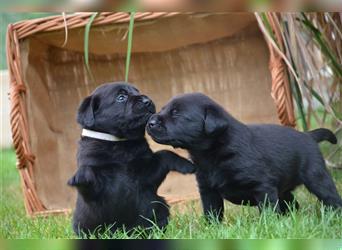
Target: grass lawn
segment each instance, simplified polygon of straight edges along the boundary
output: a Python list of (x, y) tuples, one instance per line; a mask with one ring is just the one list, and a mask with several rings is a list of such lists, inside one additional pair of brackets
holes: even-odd
[[(138, 231), (129, 237), (126, 232), (118, 232), (113, 235), (105, 234), (101, 238), (138, 238), (143, 236), (149, 238), (173, 238), (200, 239), (235, 238), (324, 238), (342, 239), (342, 233), (341, 227), (342, 223), (342, 213), (338, 213), (334, 211), (323, 209), (315, 197), (309, 194), (305, 189), (301, 187), (295, 192), (301, 206), (301, 210), (292, 212), (286, 216), (278, 216), (269, 210), (264, 212), (260, 215), (256, 208), (250, 207), (236, 206), (227, 202), (225, 205), (226, 209), (225, 218), (222, 224), (207, 224), (201, 215), (198, 202), (194, 202), (184, 207), (172, 208), (172, 216), (168, 227), (164, 233), (156, 229), (150, 235), (146, 235), (143, 231)], [(31, 219), (26, 216), (24, 208), (20, 184), (19, 176), (15, 166), (15, 153), (11, 150), (3, 150), (1, 153), (1, 206), (0, 210), (1, 222), (0, 238), (76, 238), (71, 227), (71, 216), (53, 216), (45, 218), (37, 218)], [(342, 170), (331, 171), (340, 193), (342, 194)]]

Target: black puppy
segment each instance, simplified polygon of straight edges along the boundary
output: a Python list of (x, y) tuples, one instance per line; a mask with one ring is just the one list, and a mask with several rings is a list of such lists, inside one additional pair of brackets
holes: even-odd
[(67, 183), (77, 188), (78, 192), (76, 207), (73, 218), (73, 230), (78, 234), (82, 232), (91, 233), (100, 226), (111, 226), (112, 231), (124, 227), (128, 230), (138, 226), (146, 228), (150, 227), (152, 221), (161, 228), (167, 225), (169, 213), (168, 205), (163, 198), (157, 195), (157, 190), (169, 171), (174, 170), (183, 173), (191, 173), (195, 171), (194, 165), (190, 162), (169, 151), (152, 152), (144, 136), (146, 124), (149, 118), (155, 111), (155, 107), (153, 103), (147, 96), (141, 95), (134, 86), (124, 83), (108, 83), (100, 86), (89, 96), (84, 99), (78, 110), (77, 121), (83, 128), (82, 136), (79, 142), (77, 159), (78, 163), (78, 171)]
[(285, 213), (288, 209), (288, 202), (298, 206), (291, 192), (299, 185), (303, 184), (325, 204), (335, 207), (342, 207), (342, 201), (326, 168), (317, 143), (324, 140), (334, 143), (338, 142), (335, 135), (327, 129), (319, 129), (305, 133), (299, 132), (291, 128), (275, 125), (245, 125), (235, 119), (220, 106), (204, 94), (195, 93), (182, 95), (172, 99), (161, 111), (150, 118), (147, 126), (147, 130), (154, 140), (160, 143), (187, 149), (198, 168), (196, 174), (203, 206), (206, 216), (211, 212), (221, 220), (223, 215), (223, 198), (237, 204), (247, 204), (261, 206), (266, 202), (274, 206), (278, 212)]

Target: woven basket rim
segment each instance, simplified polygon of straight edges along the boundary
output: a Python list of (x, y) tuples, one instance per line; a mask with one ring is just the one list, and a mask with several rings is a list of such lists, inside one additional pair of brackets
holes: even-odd
[[(62, 14), (60, 15), (56, 15), (31, 19), (22, 20), (8, 25), (8, 32), (16, 31), (18, 36), (18, 40), (22, 39), (35, 34), (44, 32), (53, 31), (59, 31), (63, 30), (67, 27), (68, 30), (72, 29), (81, 28), (85, 27), (94, 12), (76, 12), (78, 13), (69, 14), (65, 15), (65, 21)], [(92, 26), (99, 26), (108, 24), (129, 23), (130, 17), (130, 13), (126, 12), (99, 12), (92, 24)], [(162, 18), (166, 18), (178, 15), (184, 15), (195, 14), (192, 12), (136, 12), (134, 17), (135, 21), (143, 21), (154, 20)]]
[[(54, 15), (42, 17), (39, 17), (31, 19), (26, 19), (22, 20), (12, 23), (13, 27), (14, 26), (20, 25), (24, 23), (29, 23), (33, 24), (38, 23), (42, 23), (51, 20), (56, 19), (63, 18), (62, 14), (58, 15), (58, 14)], [(65, 15), (66, 19), (72, 18), (75, 17), (90, 17), (93, 13), (97, 13), (95, 12), (73, 12), (75, 13), (67, 14)], [(123, 15), (124, 14), (128, 16), (129, 16), (129, 12), (98, 12), (98, 16), (95, 19), (102, 15), (106, 15), (107, 16), (111, 14), (119, 15)], [(182, 14), (191, 13), (189, 12), (182, 12), (184, 13), (178, 12), (136, 12), (136, 15), (141, 14), (157, 14), (155, 13), (163, 14), (167, 14), (171, 13), (178, 14)], [(156, 17), (151, 17), (151, 19), (155, 18)], [(137, 18), (136, 16), (135, 19)]]
[[(19, 40), (38, 33), (53, 31), (62, 31), (67, 27), (68, 30), (85, 27), (94, 12), (77, 12), (65, 15), (65, 20), (62, 14), (23, 20), (8, 25), (8, 32), (16, 31)], [(179, 15), (190, 16), (199, 16), (199, 17), (211, 15), (223, 15), (227, 14), (238, 15), (252, 15), (252, 13), (238, 12), (239, 13), (223, 12), (215, 11), (217, 12), (135, 12), (135, 22), (156, 20), (159, 19), (167, 18)], [(130, 12), (98, 12), (97, 17), (93, 20), (92, 27), (110, 24), (122, 24), (129, 23), (130, 17)]]

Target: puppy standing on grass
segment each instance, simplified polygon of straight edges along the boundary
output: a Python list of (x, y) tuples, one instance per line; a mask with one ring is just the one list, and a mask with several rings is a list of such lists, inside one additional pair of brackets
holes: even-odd
[(170, 151), (164, 151), (152, 152), (144, 136), (146, 124), (149, 118), (155, 111), (155, 107), (153, 103), (147, 96), (141, 95), (137, 89), (131, 85), (124, 83), (101, 84), (92, 94), (83, 100), (78, 111), (77, 120), (83, 129), (79, 143), (77, 159), (78, 163), (78, 169), (75, 175), (68, 181), (69, 185), (77, 188), (78, 194), (75, 212), (73, 218), (73, 229), (79, 236), (81, 232), (90, 233), (102, 226), (111, 226), (111, 231), (125, 227), (126, 231), (138, 226), (145, 228), (152, 227), (152, 222), (161, 228), (167, 225), (169, 213), (168, 205), (163, 198), (157, 195), (157, 190), (169, 171), (173, 170), (183, 173), (193, 173), (195, 169), (193, 164)]
[(337, 140), (334, 134), (326, 129), (319, 129), (305, 133), (299, 132), (291, 128), (275, 125), (246, 125), (236, 120), (220, 106), (204, 94), (195, 93), (182, 95), (174, 98), (158, 113), (152, 116), (149, 121), (147, 127), (148, 132), (156, 142), (182, 148), (187, 149), (198, 168), (196, 174), (205, 215), (212, 213), (222, 220), (224, 207), (223, 198), (237, 204), (246, 204), (262, 206), (266, 200), (275, 208), (277, 212), (283, 213), (288, 210), (287, 204), (291, 203), (298, 207), (292, 192), (298, 185), (303, 184), (326, 205), (342, 208), (342, 203), (332, 179), (327, 170), (317, 143), (324, 140), (335, 144)]

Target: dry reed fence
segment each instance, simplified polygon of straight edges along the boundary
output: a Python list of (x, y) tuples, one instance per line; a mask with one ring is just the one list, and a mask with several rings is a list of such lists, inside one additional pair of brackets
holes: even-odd
[[(316, 126), (323, 127), (327, 126), (333, 129), (339, 138), (342, 138), (342, 25), (342, 13), (337, 12), (333, 13), (327, 12), (323, 13), (256, 13), (259, 24), (269, 44), (277, 51), (277, 55), (283, 59), (289, 72), (288, 78), (290, 90), (294, 98), (299, 121), (298, 122), (304, 131)], [(327, 164), (331, 167), (342, 168), (342, 143), (336, 146), (330, 147), (329, 151), (326, 155)], [(323, 111), (323, 114), (318, 113)]]

